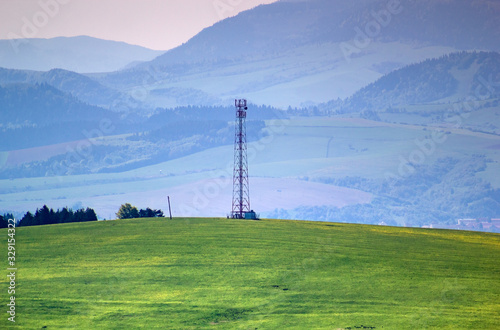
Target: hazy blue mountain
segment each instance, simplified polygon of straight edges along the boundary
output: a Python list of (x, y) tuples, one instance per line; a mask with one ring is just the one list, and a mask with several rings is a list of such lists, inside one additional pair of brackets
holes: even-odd
[(461, 49), (481, 49), (500, 50), (500, 3), (496, 1), (437, 0), (404, 1), (392, 11), (397, 13), (391, 15), (388, 3), (399, 3), (399, 1), (375, 0), (361, 0), (352, 2), (333, 0), (285, 1), (265, 6), (261, 6), (220, 22), (201, 32), (184, 45), (167, 52), (152, 61), (152, 65), (172, 65), (178, 63), (185, 63), (222, 61), (231, 59), (236, 61), (259, 56), (267, 57), (276, 52), (281, 52), (310, 44), (346, 42), (353, 40), (357, 27), (365, 32), (378, 24), (380, 31), (377, 36), (371, 37), (374, 41), (391, 42), (409, 41)]
[[(133, 46), (84, 37), (31, 40), (27, 43), (15, 44), (19, 51), (15, 60), (36, 63), (46, 55), (63, 69), (51, 70), (46, 73), (28, 73), (0, 72), (0, 82), (46, 82), (88, 103), (122, 111), (140, 108), (172, 107), (190, 105), (227, 105), (236, 97), (243, 96), (257, 104), (266, 104), (285, 108), (289, 106), (308, 106), (350, 96), (363, 87), (395, 69), (461, 50), (482, 49), (498, 51), (500, 47), (500, 7), (497, 2), (482, 0), (473, 2), (460, 0), (440, 1), (403, 1), (363, 0), (352, 2), (333, 0), (306, 0), (302, 1), (281, 1), (268, 5), (263, 5), (222, 21), (202, 31), (186, 43), (144, 63), (144, 56), (152, 58), (159, 54)], [(95, 73), (80, 75), (63, 70), (66, 59), (84, 67), (89, 63), (106, 67), (101, 70), (82, 70), (87, 71), (110, 71), (109, 63), (125, 69), (109, 73)], [(7, 47), (0, 47), (0, 66), (2, 66), (2, 53), (14, 51), (11, 42), (7, 41)], [(64, 48), (51, 48), (51, 52), (45, 50), (51, 44), (64, 44)], [(81, 72), (80, 67), (71, 70)], [(34, 51), (42, 51), (35, 56)]]
[(108, 122), (112, 122), (115, 127), (121, 127), (119, 116), (115, 113), (95, 106), (89, 105), (80, 101), (75, 97), (59, 90), (45, 83), (40, 84), (8, 84), (0, 85), (0, 122), (1, 150), (13, 150), (77, 140), (86, 138), (85, 131), (90, 131), (100, 127), (100, 123), (104, 119)]
[(149, 62), (101, 77), (103, 84), (123, 89), (142, 88), (152, 92), (160, 87), (164, 92), (159, 95), (151, 95), (145, 100), (153, 106), (171, 106), (209, 102), (224, 103), (238, 95), (244, 95), (255, 102), (282, 106), (311, 104), (350, 96), (356, 91), (391, 71), (409, 64), (461, 50), (500, 50), (500, 7), (498, 2), (453, 0), (447, 1), (408, 1), (364, 0), (353, 2), (333, 0), (308, 0), (302, 1), (283, 1), (258, 7), (222, 21), (204, 30), (183, 45), (171, 50)]
[(2, 110), (0, 113), (0, 121), (4, 126), (15, 125), (39, 126), (57, 122), (62, 122), (84, 120), (94, 120), (101, 117), (104, 112), (110, 114), (110, 112), (100, 108), (83, 103), (76, 98), (53, 87), (45, 83), (43, 84), (12, 84), (0, 85), (0, 107)]
[(82, 73), (95, 72), (111, 72), (122, 68), (135, 61), (149, 61), (165, 52), (148, 49), (143, 47), (120, 42), (105, 40), (84, 36), (76, 37), (60, 37), (48, 39), (28, 39), (0, 40), (0, 67), (25, 70), (47, 71), (56, 68)]
[(116, 110), (127, 110), (122, 108), (126, 104), (132, 108), (137, 107), (138, 102), (133, 100), (133, 98), (108, 87), (104, 86), (95, 80), (78, 73), (61, 69), (55, 69), (45, 72), (25, 70), (17, 70), (0, 68), (0, 84), (22, 83), (33, 84), (40, 84), (45, 83), (65, 92), (69, 93), (82, 101), (86, 103)]

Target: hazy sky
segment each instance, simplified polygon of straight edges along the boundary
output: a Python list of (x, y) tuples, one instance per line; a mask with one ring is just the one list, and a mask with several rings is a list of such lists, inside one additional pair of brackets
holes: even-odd
[(271, 3), (278, 0), (0, 0), (0, 39), (25, 38), (49, 38), (59, 36), (68, 36), (85, 35), (110, 40), (116, 40), (160, 50), (167, 50), (185, 42), (204, 28), (212, 25), (218, 21), (261, 4)]

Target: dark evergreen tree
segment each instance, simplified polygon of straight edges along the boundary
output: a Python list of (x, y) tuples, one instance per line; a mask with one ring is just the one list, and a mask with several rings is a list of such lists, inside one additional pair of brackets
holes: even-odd
[(142, 218), (154, 217), (154, 212), (149, 207), (144, 210), (145, 209), (141, 209), (139, 212), (139, 216)]
[(31, 226), (35, 225), (35, 219), (32, 213), (28, 211), (23, 217), (20, 222), (19, 226)]
[(86, 221), (85, 218), (85, 211), (82, 209), (78, 209), (74, 214), (74, 222), (82, 222)]
[(7, 228), (8, 226), (8, 219), (3, 217), (3, 216), (0, 215), (0, 228)]
[(49, 212), (48, 222), (43, 224), (56, 224), (58, 221), (58, 216), (57, 216), (55, 211), (51, 208)]
[(35, 218), (34, 225), (41, 225), (48, 224), (50, 223), (50, 219), (51, 213), (49, 209), (45, 204), (41, 209), (38, 209), (36, 210), (34, 218)]
[(94, 210), (90, 208), (87, 207), (85, 211), (85, 221), (97, 221), (98, 219), (96, 214)]
[(73, 218), (73, 211), (68, 209), (69, 208), (65, 207), (60, 211), (58, 211), (58, 223), (63, 223), (72, 222)]
[(10, 218), (11, 219), (15, 219), (12, 213), (7, 213), (2, 216), (1, 214), (0, 217), (0, 228), (8, 228)]
[(66, 207), (60, 210), (54, 211), (53, 209), (49, 209), (45, 204), (41, 209), (37, 209), (34, 216), (28, 211), (21, 220), (18, 226), (28, 226), (50, 224), (67, 223), (74, 222), (97, 221), (97, 216), (94, 210), (90, 208), (82, 209), (73, 212), (73, 210)]
[(155, 210), (148, 207), (149, 208), (143, 209), (142, 208), (139, 212), (139, 217), (144, 218), (162, 217), (164, 216), (162, 211), (160, 210)]

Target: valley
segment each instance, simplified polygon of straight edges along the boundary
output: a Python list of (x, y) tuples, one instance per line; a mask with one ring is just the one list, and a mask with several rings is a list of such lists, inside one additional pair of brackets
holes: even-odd
[[(120, 205), (129, 202), (143, 208), (165, 209), (165, 197), (171, 195), (177, 216), (226, 216), (230, 204), (234, 133), (234, 98), (249, 99), (248, 135), (252, 206), (263, 217), (413, 226), (452, 225), (465, 218), (488, 219), (500, 217), (499, 147), (500, 58), (498, 44), (498, 7), (487, 1), (409, 2), (366, 0), (353, 3), (325, 0), (280, 1), (246, 11), (210, 26), (180, 46), (160, 54), (132, 46), (84, 37), (26, 41), (30, 47), (40, 45), (38, 52), (63, 45), (100, 45), (104, 65), (111, 65), (103, 58), (126, 52), (137, 61), (120, 69), (72, 72), (65, 66), (40, 72), (14, 67), (0, 69), (0, 210), (20, 216), (45, 204), (54, 207), (93, 207), (101, 219), (111, 219)], [(358, 47), (346, 56), (345, 45)], [(61, 52), (61, 64), (71, 60)], [(149, 61), (141, 57), (159, 55)]]
[[(314, 220), (343, 215), (351, 222), (378, 223), (383, 221), (400, 226), (415, 220), (414, 225), (427, 225), (434, 221), (445, 223), (464, 217), (473, 216), (475, 211), (466, 206), (474, 202), (481, 209), (498, 188), (495, 169), (500, 159), (499, 150), (492, 147), (500, 144), (500, 136), (459, 129), (444, 132), (442, 128), (388, 123), (357, 118), (295, 117), (288, 119), (266, 121), (266, 136), (249, 144), (249, 161), (252, 207), (263, 216), (276, 216)], [(110, 219), (122, 203), (129, 202), (141, 207), (166, 208), (166, 195), (173, 200), (173, 213), (179, 216), (225, 216), (230, 208), (232, 181), (232, 145), (228, 144), (156, 164), (118, 173), (105, 173), (35, 178), (3, 179), (2, 183), (0, 207), (19, 212), (39, 207), (44, 203), (56, 207), (84, 205), (94, 208), (100, 217)], [(450, 209), (432, 220), (421, 218), (418, 200), (422, 203), (429, 202), (425, 194), (435, 194), (446, 187), (456, 190), (456, 197), (448, 197), (449, 191), (440, 196), (441, 202), (450, 204)], [(388, 197), (392, 201), (384, 206), (376, 206), (384, 213), (367, 218), (365, 212)], [(426, 181), (432, 172), (450, 175), (452, 182), (440, 181)], [(471, 189), (470, 184), (476, 185), (475, 193), (465, 205), (459, 197)], [(410, 160), (415, 153), (424, 155), (419, 164), (411, 164)], [(429, 144), (434, 133), (441, 138), (440, 143)], [(462, 186), (453, 172), (454, 168), (461, 173)], [(426, 188), (414, 183), (418, 179)], [(341, 213), (348, 211), (350, 206), (352, 214)], [(478, 155), (477, 150), (482, 150), (482, 156)], [(317, 196), (311, 201), (308, 196)]]

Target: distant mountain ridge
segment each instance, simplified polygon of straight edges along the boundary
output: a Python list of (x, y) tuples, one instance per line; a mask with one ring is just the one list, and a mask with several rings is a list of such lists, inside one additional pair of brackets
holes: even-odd
[(100, 83), (118, 89), (132, 89), (141, 86), (151, 92), (160, 87), (167, 92), (145, 100), (153, 106), (169, 106), (187, 105), (185, 100), (189, 99), (192, 104), (211, 102), (225, 103), (236, 95), (245, 95), (256, 103), (285, 107), (289, 105), (302, 106), (350, 96), (359, 89), (390, 71), (409, 64), (461, 50), (500, 50), (500, 7), (497, 1), (480, 0), (472, 2), (463, 0), (435, 1), (364, 0), (353, 2), (329, 0), (308, 0), (304, 1), (281, 1), (258, 7), (217, 23), (201, 32), (183, 45), (171, 50), (149, 62), (139, 64), (134, 67), (100, 76)]
[[(79, 74), (63, 69), (54, 69), (44, 72), (0, 70), (0, 83), (47, 83), (90, 104), (116, 110), (127, 111), (184, 106), (227, 105), (236, 97), (243, 96), (256, 104), (264, 104), (285, 108), (289, 106), (304, 107), (350, 97), (357, 91), (395, 69), (461, 50), (486, 49), (496, 51), (500, 50), (500, 7), (497, 1), (479, 0), (472, 2), (463, 0), (431, 1), (362, 0), (354, 2), (326, 0), (283, 1), (262, 5), (220, 22), (202, 31), (186, 43), (159, 56), (148, 62), (127, 65), (126, 69), (110, 72)], [(97, 52), (101, 54), (112, 45), (120, 48), (120, 56), (126, 56), (130, 45), (95, 40), (89, 37), (59, 38), (76, 46), (60, 56), (67, 56), (83, 45), (90, 50), (98, 43), (107, 46)], [(34, 47), (35, 41), (17, 47)]]
[(123, 108), (123, 104), (128, 104), (129, 108), (133, 107), (137, 107), (139, 103), (126, 94), (105, 86), (85, 75), (74, 72), (61, 69), (55, 69), (45, 72), (25, 70), (19, 70), (0, 68), (0, 84), (41, 84), (45, 83), (58, 89), (64, 92), (69, 93), (81, 101), (89, 104), (117, 110), (128, 110)]
[(38, 84), (15, 83), (11, 84), (0, 85), (0, 123), (0, 136), (2, 143), (0, 151), (13, 150), (33, 147), (78, 140), (86, 138), (85, 131), (92, 132), (95, 128), (99, 128), (102, 121), (110, 122), (116, 127), (121, 124), (119, 116), (113, 112), (94, 106), (82, 102), (72, 95), (63, 92), (46, 83)]
[(108, 72), (119, 70), (136, 61), (149, 61), (165, 52), (149, 49), (139, 46), (114, 41), (104, 40), (86, 36), (78, 36), (76, 37), (59, 37), (47, 39), (28, 39), (0, 40), (0, 67), (24, 70), (46, 71), (57, 68), (81, 73)]
[(83, 103), (76, 98), (57, 89), (47, 84), (18, 84), (0, 85), (0, 106), (2, 110), (0, 114), (0, 122), (5, 125), (40, 126), (46, 125), (54, 123), (85, 120), (90, 121), (101, 117), (103, 113), (110, 113), (100, 108)]
[[(348, 42), (355, 38), (357, 29), (362, 30), (373, 41), (393, 42), (406, 40), (425, 44), (445, 46), (461, 49), (487, 49), (500, 51), (500, 5), (499, 1), (433, 0), (388, 1), (384, 0), (361, 0), (353, 2), (330, 0), (289, 1), (284, 0), (268, 5), (263, 5), (217, 23), (211, 27), (204, 30), (183, 45), (167, 52), (145, 65), (169, 65), (177, 63), (209, 62), (221, 59), (244, 59), (264, 51), (272, 53), (310, 44)], [(376, 36), (368, 34), (371, 28)], [(376, 33), (377, 29), (384, 30)]]

